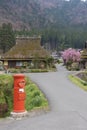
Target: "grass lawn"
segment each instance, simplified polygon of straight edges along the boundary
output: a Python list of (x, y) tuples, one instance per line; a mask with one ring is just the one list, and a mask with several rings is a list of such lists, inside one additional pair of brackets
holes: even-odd
[[(13, 82), (13, 76), (6, 74), (2, 75), (0, 75), (0, 117), (2, 117), (9, 116), (11, 111), (12, 111), (13, 107), (13, 85), (14, 87)], [(46, 107), (47, 109), (48, 107), (48, 102), (44, 95), (36, 85), (31, 81), (30, 80), (27, 76), (25, 79), (26, 81), (26, 85), (25, 89), (26, 95), (25, 107), (27, 111), (33, 110), (36, 109), (40, 109), (40, 108), (42, 109)], [(1, 108), (2, 106), (3, 108)], [(4, 104), (4, 107), (3, 106)]]
[(48, 102), (44, 95), (36, 85), (37, 84), (35, 84), (27, 78), (28, 79), (28, 83), (27, 83), (25, 88), (26, 94), (26, 99), (25, 106), (27, 111), (34, 109), (48, 107)]
[(69, 79), (78, 86), (84, 90), (87, 91), (87, 82), (84, 81), (77, 77), (78, 76), (73, 75), (69, 75)]

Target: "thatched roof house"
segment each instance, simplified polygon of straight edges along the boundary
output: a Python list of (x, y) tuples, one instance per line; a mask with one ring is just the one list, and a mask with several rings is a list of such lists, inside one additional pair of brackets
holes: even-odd
[(1, 57), (1, 60), (4, 61), (5, 66), (7, 63), (8, 67), (12, 67), (20, 65), (21, 67), (22, 63), (23, 62), (28, 62), (34, 60), (36, 58), (37, 58), (42, 61), (46, 59), (46, 57), (50, 57), (49, 51), (48, 53), (44, 48), (42, 48), (40, 44), (41, 40), (41, 38), (39, 37), (17, 37), (16, 40), (16, 45), (14, 46), (6, 53)]
[(81, 59), (80, 64), (80, 68), (83, 69), (87, 68), (87, 42), (86, 40), (84, 48), (81, 52)]

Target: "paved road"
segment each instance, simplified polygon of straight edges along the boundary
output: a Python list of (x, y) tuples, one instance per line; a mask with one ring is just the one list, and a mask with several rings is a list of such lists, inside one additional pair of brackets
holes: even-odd
[(1, 120), (0, 123), (0, 130), (87, 130), (87, 92), (84, 91), (79, 88), (69, 81), (67, 77), (69, 73), (63, 66), (59, 65), (58, 67), (57, 65), (58, 71), (56, 72), (43, 73), (29, 74), (29, 77), (38, 84), (41, 89), (46, 95), (49, 101), (49, 104), (51, 109), (49, 113), (39, 115), (39, 116), (23, 118), (22, 120), (13, 120), (9, 119)]

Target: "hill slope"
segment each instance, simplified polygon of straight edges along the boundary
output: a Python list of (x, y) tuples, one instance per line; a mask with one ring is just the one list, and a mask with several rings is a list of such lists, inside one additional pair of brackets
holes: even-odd
[(0, 25), (4, 22), (9, 22), (13, 24), (14, 29), (28, 29), (28, 30), (32, 28), (43, 28), (51, 26), (58, 26), (62, 25), (66, 26), (76, 25), (86, 25), (87, 23), (87, 2), (85, 2), (78, 0), (72, 0), (68, 1), (62, 0), (27, 0), (0, 0)]

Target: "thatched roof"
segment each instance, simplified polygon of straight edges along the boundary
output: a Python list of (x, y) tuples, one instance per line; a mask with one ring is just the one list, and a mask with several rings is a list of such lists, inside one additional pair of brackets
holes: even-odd
[(87, 59), (87, 49), (84, 49), (81, 53), (81, 59)]
[(10, 59), (8, 60), (13, 59), (17, 59), (15, 60), (20, 59), (32, 59), (36, 57), (43, 59), (50, 56), (49, 52), (48, 52), (43, 48), (42, 48), (40, 44), (41, 38), (39, 37), (25, 37), (27, 38), (23, 37), (20, 37), (16, 39), (16, 45), (13, 47), (6, 53), (2, 56), (2, 59), (8, 59), (6, 60)]

